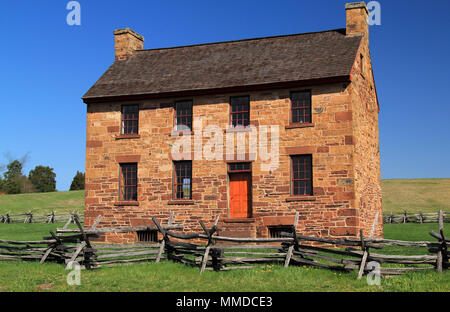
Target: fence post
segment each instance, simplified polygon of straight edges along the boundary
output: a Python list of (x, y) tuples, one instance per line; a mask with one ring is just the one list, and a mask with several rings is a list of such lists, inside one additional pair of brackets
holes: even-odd
[(294, 241), (292, 245), (290, 246), (289, 246), (286, 257), (284, 266), (285, 268), (289, 266), (290, 262), (293, 252), (294, 246), (296, 246), (298, 245), (297, 236), (297, 232), (296, 234), (297, 229), (297, 225), (299, 216), (299, 212), (296, 212), (295, 219), (294, 217), (293, 231), (293, 235)]
[(28, 212), (24, 214), (26, 215), (24, 216), (26, 216), (24, 221), (25, 225), (27, 223), (32, 223), (33, 216), (32, 212)]
[(443, 211), (441, 209), (438, 214), (439, 233), (440, 233), (441, 238), (440, 240), (441, 244), (439, 247), (437, 255), (436, 268), (438, 273), (442, 273), (444, 267), (443, 262), (444, 262), (448, 261), (447, 248), (446, 243), (446, 239), (444, 235), (443, 229), (444, 229)]
[[(158, 255), (159, 258), (161, 258), (162, 252), (162, 250), (166, 249), (166, 245), (170, 242), (169, 238), (166, 232), (161, 226), (157, 220), (153, 215), (152, 219), (159, 232), (162, 234), (164, 243), (165, 244), (161, 243), (160, 251)], [(169, 259), (171, 255), (170, 255), (168, 251), (167, 256), (168, 260)]]
[(71, 222), (72, 222), (72, 217), (73, 219), (72, 213), (69, 214), (69, 218), (68, 220), (64, 226), (63, 229), (67, 229)]
[(223, 257), (223, 249), (219, 248), (212, 248), (210, 252), (212, 259), (212, 264), (214, 271), (220, 271), (223, 265), (223, 260), (219, 260), (219, 258)]
[[(86, 246), (87, 248), (92, 249), (88, 236), (85, 232), (83, 226), (81, 225), (77, 214), (74, 214), (74, 221), (79, 229), (83, 240), (80, 244), (77, 249), (72, 257), (73, 258), (75, 258), (72, 261), (76, 260), (75, 253), (80, 253)], [(91, 269), (91, 257), (93, 254), (91, 251), (87, 252), (88, 251), (84, 251), (84, 264), (87, 270)], [(98, 216), (96, 222), (100, 220), (102, 216)]]
[[(363, 234), (362, 230), (360, 230), (360, 234), (361, 240), (362, 249), (364, 250), (358, 275), (358, 279), (361, 279), (364, 273), (364, 271), (369, 252), (369, 247), (365, 245)], [(373, 238), (373, 237), (375, 230), (379, 213), (380, 212), (377, 212), (374, 219), (369, 238)]]
[(44, 263), (52, 251), (58, 246), (62, 245), (62, 243), (61, 239), (56, 236), (53, 231), (50, 231), (50, 234), (55, 241), (56, 241), (54, 244), (50, 244), (47, 249), (40, 261), (40, 264)]
[(98, 215), (91, 228), (91, 231), (95, 231), (102, 218), (102, 215)]
[(214, 226), (208, 231), (205, 226), (203, 222), (200, 220), (200, 224), (208, 237), (208, 242), (203, 259), (200, 274), (201, 276), (206, 268), (207, 262), (207, 261), (211, 247), (211, 245), (215, 244), (214, 240), (212, 239), (212, 235), (216, 232), (217, 228), (217, 225), (220, 217), (219, 213), (215, 221)]
[[(160, 248), (158, 255), (156, 259), (156, 263), (159, 263), (161, 259), (162, 255), (163, 251), (164, 253), (165, 244), (165, 240), (164, 237), (161, 243)], [(171, 225), (173, 221), (174, 215), (174, 214), (175, 213), (171, 212), (168, 223), (168, 225)], [(156, 223), (155, 224), (156, 226)]]

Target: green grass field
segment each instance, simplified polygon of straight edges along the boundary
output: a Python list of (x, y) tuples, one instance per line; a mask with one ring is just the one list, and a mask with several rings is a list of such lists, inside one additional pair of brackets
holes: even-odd
[[(168, 291), (172, 292), (195, 291), (249, 292), (258, 291), (304, 291), (308, 292), (333, 291), (401, 292), (406, 291), (450, 291), (450, 271), (445, 271), (442, 275), (432, 271), (410, 273), (381, 280), (381, 286), (369, 286), (365, 278), (357, 280), (357, 272), (343, 273), (305, 267), (294, 267), (284, 268), (280, 265), (261, 267), (249, 270), (225, 272), (206, 272), (200, 277), (199, 269), (169, 262), (137, 264), (82, 272), (81, 286), (69, 286), (66, 282), (67, 272), (62, 264), (43, 264), (28, 262), (0, 262), (0, 292), (19, 291), (130, 291), (137, 292)], [(440, 209), (450, 212), (450, 179), (431, 179), (427, 180), (384, 180), (382, 185), (383, 191), (385, 213), (407, 211), (435, 212)], [(59, 192), (55, 193), (0, 196), (0, 213), (11, 212), (24, 212), (32, 210), (36, 213), (47, 213), (53, 209), (57, 211), (82, 211), (83, 206), (84, 192)], [(57, 227), (64, 224), (17, 224), (0, 224), (0, 238), (14, 240), (39, 240)], [(431, 230), (437, 230), (437, 224), (384, 224), (384, 238), (406, 240), (433, 240), (427, 233)], [(403, 254), (425, 254), (427, 249), (420, 248), (386, 247), (376, 253)], [(445, 235), (450, 236), (450, 226), (446, 225)]]
[(88, 292), (92, 291), (109, 292), (177, 292), (193, 291), (214, 292), (351, 292), (359, 291), (370, 292), (403, 292), (407, 291), (428, 292), (450, 292), (449, 284), (450, 276), (448, 272), (438, 274), (434, 272), (422, 273), (411, 273), (400, 276), (382, 280), (380, 286), (369, 286), (365, 278), (357, 281), (357, 272), (345, 273), (338, 273), (326, 270), (301, 267), (289, 267), (275, 266), (271, 268), (224, 272), (206, 272), (200, 277), (199, 269), (168, 262), (161, 262), (109, 268), (103, 268), (99, 270), (81, 272), (81, 286), (69, 286), (66, 282), (67, 271), (61, 265), (29, 263), (6, 263), (1, 265), (0, 272), (0, 292), (15, 291), (27, 292), (42, 291), (53, 291), (62, 292), (67, 291)]
[(56, 223), (52, 224), (38, 223), (31, 224), (17, 223), (11, 224), (0, 224), (0, 239), (3, 239), (19, 241), (26, 241), (41, 240), (45, 236), (50, 236), (49, 231), (55, 232), (55, 228), (62, 228), (65, 223)]
[[(225, 272), (206, 272), (200, 277), (199, 269), (164, 261), (158, 264), (152, 263), (136, 264), (81, 272), (81, 286), (69, 286), (66, 282), (67, 272), (61, 264), (43, 264), (28, 262), (0, 262), (0, 292), (17, 291), (114, 291), (137, 292), (168, 291), (173, 292), (194, 291), (249, 292), (260, 291), (264, 292), (269, 291), (277, 292), (282, 291), (293, 292), (302, 291), (312, 292), (321, 291), (401, 291), (450, 291), (450, 272), (446, 271), (441, 275), (433, 271), (411, 273), (382, 280), (380, 286), (369, 286), (365, 278), (357, 280), (357, 272), (345, 273), (340, 273), (327, 270), (304, 267), (293, 267), (285, 268), (280, 265), (261, 267), (249, 270)], [(0, 224), (0, 238), (5, 238), (23, 240), (38, 240), (47, 235), (49, 230), (53, 230), (63, 224)], [(437, 224), (390, 224), (385, 226), (385, 237), (406, 240), (430, 240), (429, 230), (436, 230)], [(396, 247), (385, 252), (400, 252), (405, 253), (406, 248)], [(424, 249), (412, 250), (412, 254), (425, 252)], [(445, 233), (450, 234), (449, 227)]]
[(84, 191), (71, 191), (67, 192), (38, 193), (11, 195), (6, 195), (0, 196), (0, 214), (8, 213), (15, 214), (25, 213), (31, 211), (37, 214), (45, 214), (49, 213), (53, 210), (57, 212), (69, 212), (76, 211), (80, 213), (84, 211)]
[[(409, 180), (395, 179), (395, 180), (382, 180), (383, 206), (383, 210), (385, 214), (393, 212), (397, 213), (405, 211), (410, 212), (436, 212), (441, 209), (450, 213), (450, 179), (419, 179)], [(0, 196), (0, 215), (8, 212), (15, 213), (24, 213), (30, 211), (40, 214), (45, 214), (54, 210), (58, 212), (66, 212), (75, 211), (82, 212), (84, 208), (84, 191), (72, 191), (70, 192), (38, 193), (31, 194), (9, 195)]]
[(383, 207), (383, 212), (386, 214), (391, 213), (397, 213), (405, 211), (410, 212), (436, 212), (441, 209), (447, 212), (450, 212), (450, 179), (415, 179), (411, 180), (405, 179), (397, 179), (393, 180), (383, 180), (382, 183)]

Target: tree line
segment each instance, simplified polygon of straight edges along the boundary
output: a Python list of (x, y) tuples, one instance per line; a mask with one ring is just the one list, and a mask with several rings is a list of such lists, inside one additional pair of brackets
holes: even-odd
[[(39, 165), (32, 169), (27, 176), (23, 174), (23, 163), (17, 159), (10, 162), (6, 167), (6, 171), (0, 178), (0, 192), (8, 194), (34, 193), (37, 192), (52, 192), (56, 191), (56, 175), (53, 168), (46, 166)], [(70, 190), (84, 190), (85, 178), (84, 173), (77, 171), (77, 172), (72, 181)]]

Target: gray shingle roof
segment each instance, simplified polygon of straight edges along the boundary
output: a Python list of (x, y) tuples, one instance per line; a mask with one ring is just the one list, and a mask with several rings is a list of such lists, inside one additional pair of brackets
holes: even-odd
[(349, 76), (352, 68), (361, 39), (360, 36), (346, 37), (344, 29), (329, 31), (214, 43), (188, 46), (137, 51), (126, 61), (116, 61), (110, 67), (82, 98), (86, 101), (117, 96), (144, 95), (199, 90), (215, 89), (248, 86)]

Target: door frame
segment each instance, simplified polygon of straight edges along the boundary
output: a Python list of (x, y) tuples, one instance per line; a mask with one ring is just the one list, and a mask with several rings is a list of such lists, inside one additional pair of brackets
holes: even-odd
[[(245, 219), (253, 217), (253, 188), (252, 169), (251, 162), (235, 162), (227, 164), (227, 217), (231, 219)], [(247, 206), (248, 212), (247, 217), (231, 217), (231, 192), (230, 188), (231, 176), (235, 174), (243, 174), (248, 175), (248, 181), (249, 181), (247, 193), (248, 195), (248, 201)], [(230, 170), (230, 165), (234, 164), (248, 164), (249, 169), (237, 170)]]

